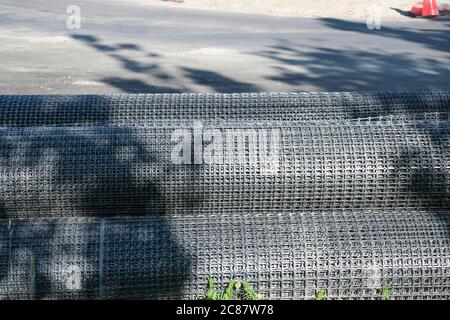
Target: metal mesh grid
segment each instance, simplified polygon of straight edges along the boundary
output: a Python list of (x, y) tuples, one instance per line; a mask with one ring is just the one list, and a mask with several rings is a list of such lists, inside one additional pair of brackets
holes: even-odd
[[(450, 294), (449, 214), (450, 202), (450, 137), (449, 132), (450, 92), (430, 92), (426, 93), (328, 93), (306, 94), (160, 95), (84, 96), (0, 96), (0, 298), (197, 298), (203, 295), (208, 275), (223, 283), (232, 277), (249, 280), (263, 297), (274, 299), (313, 298), (318, 290), (326, 290), (328, 298), (380, 298), (380, 287), (387, 283), (394, 298), (447, 299)], [(265, 132), (269, 136), (279, 131), (276, 162), (267, 167), (260, 145), (254, 158), (250, 142), (243, 144), (243, 155), (237, 163), (226, 159), (238, 151), (234, 141), (221, 162), (210, 164), (174, 164), (171, 158), (174, 146), (173, 131), (183, 130), (190, 135), (198, 123), (191, 120), (201, 120), (202, 130)]]
[[(0, 297), (29, 298), (30, 294), (37, 298), (55, 299), (60, 298), (151, 298), (165, 299), (184, 298), (194, 299), (203, 297), (207, 277), (211, 276), (221, 283), (225, 283), (230, 279), (247, 279), (264, 298), (277, 299), (313, 299), (319, 290), (325, 290), (328, 298), (380, 299), (383, 285), (390, 288), (392, 298), (405, 299), (450, 299), (450, 245), (449, 234), (450, 220), (447, 212), (307, 212), (295, 214), (222, 214), (170, 216), (154, 215), (140, 218), (126, 217), (101, 219), (77, 218), (13, 220), (10, 228), (3, 220), (0, 229), (2, 257), (11, 250), (10, 266), (7, 258), (1, 259), (0, 268), (3, 276), (0, 280)], [(35, 281), (31, 281), (30, 270), (31, 260), (36, 267)]]
[[(2, 206), (0, 213), (4, 218), (18, 217), (99, 215), (126, 214), (135, 215), (157, 213), (177, 214), (192, 213), (287, 211), (371, 208), (376, 209), (449, 209), (450, 173), (450, 126), (448, 122), (382, 122), (299, 124), (287, 123), (288, 127), (275, 122), (243, 127), (256, 133), (279, 130), (278, 156), (271, 159), (272, 170), (264, 171), (265, 161), (261, 153), (250, 159), (252, 144), (245, 144), (242, 152), (228, 162), (229, 153), (225, 152), (221, 163), (204, 164), (174, 164), (171, 158), (175, 143), (172, 138), (175, 128), (134, 128), (104, 127), (0, 129), (0, 186)], [(223, 124), (219, 132), (227, 132), (242, 127)]]
[(127, 95), (63, 96), (0, 96), (0, 126), (12, 126), (16, 127), (31, 126), (94, 125), (105, 124), (146, 126), (153, 120), (212, 119), (229, 121), (236, 120), (281, 120), (296, 121), (357, 119), (382, 116), (423, 117), (427, 114), (437, 114), (448, 119), (450, 108), (450, 92), (381, 92), (349, 93), (281, 93), (227, 94), (149, 94)]

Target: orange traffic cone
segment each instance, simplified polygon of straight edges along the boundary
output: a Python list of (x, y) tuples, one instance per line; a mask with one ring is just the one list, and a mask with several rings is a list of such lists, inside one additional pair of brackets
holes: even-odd
[(423, 3), (422, 17), (430, 17), (439, 16), (439, 11), (438, 7), (437, 0), (424, 0)]
[(410, 13), (414, 16), (422, 16), (423, 10), (423, 3), (415, 3), (410, 11)]

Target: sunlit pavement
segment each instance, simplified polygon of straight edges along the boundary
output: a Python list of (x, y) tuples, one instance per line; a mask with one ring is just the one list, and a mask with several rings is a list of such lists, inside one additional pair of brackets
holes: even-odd
[[(270, 91), (343, 91), (366, 90), (450, 89), (450, 19), (404, 19), (397, 21), (381, 21), (381, 30), (370, 30), (364, 21), (348, 21), (336, 19), (307, 19), (264, 16), (124, 4), (118, 1), (68, 0), (0, 0), (0, 94), (61, 94), (139, 92), (247, 92)], [(67, 11), (68, 5), (77, 5), (81, 10), (80, 29), (72, 29)]]

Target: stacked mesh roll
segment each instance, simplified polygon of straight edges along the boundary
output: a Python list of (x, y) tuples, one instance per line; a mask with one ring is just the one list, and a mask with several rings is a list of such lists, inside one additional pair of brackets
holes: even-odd
[(189, 94), (87, 96), (0, 96), (0, 298), (139, 298), (162, 299), (203, 297), (209, 275), (223, 286), (231, 279), (248, 280), (262, 297), (274, 299), (313, 299), (320, 290), (330, 298), (378, 299), (386, 286), (394, 299), (445, 299), (450, 297), (450, 163), (450, 93), (446, 92), (386, 93), (257, 94), (215, 95)]

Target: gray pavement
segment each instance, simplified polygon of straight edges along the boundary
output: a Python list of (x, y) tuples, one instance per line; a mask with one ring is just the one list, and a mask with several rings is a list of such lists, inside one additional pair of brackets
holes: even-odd
[[(0, 94), (69, 94), (135, 92), (246, 92), (273, 91), (342, 91), (369, 90), (450, 89), (450, 18), (432, 20), (403, 18), (395, 21), (382, 21), (382, 30), (369, 30), (363, 21), (350, 21), (335, 19), (316, 19), (288, 18), (161, 7), (157, 6), (129, 4), (125, 1), (87, 0), (59, 0), (55, 1), (33, 0), (0, 0)], [(81, 8), (81, 30), (69, 30), (66, 26), (66, 6), (74, 4)]]

